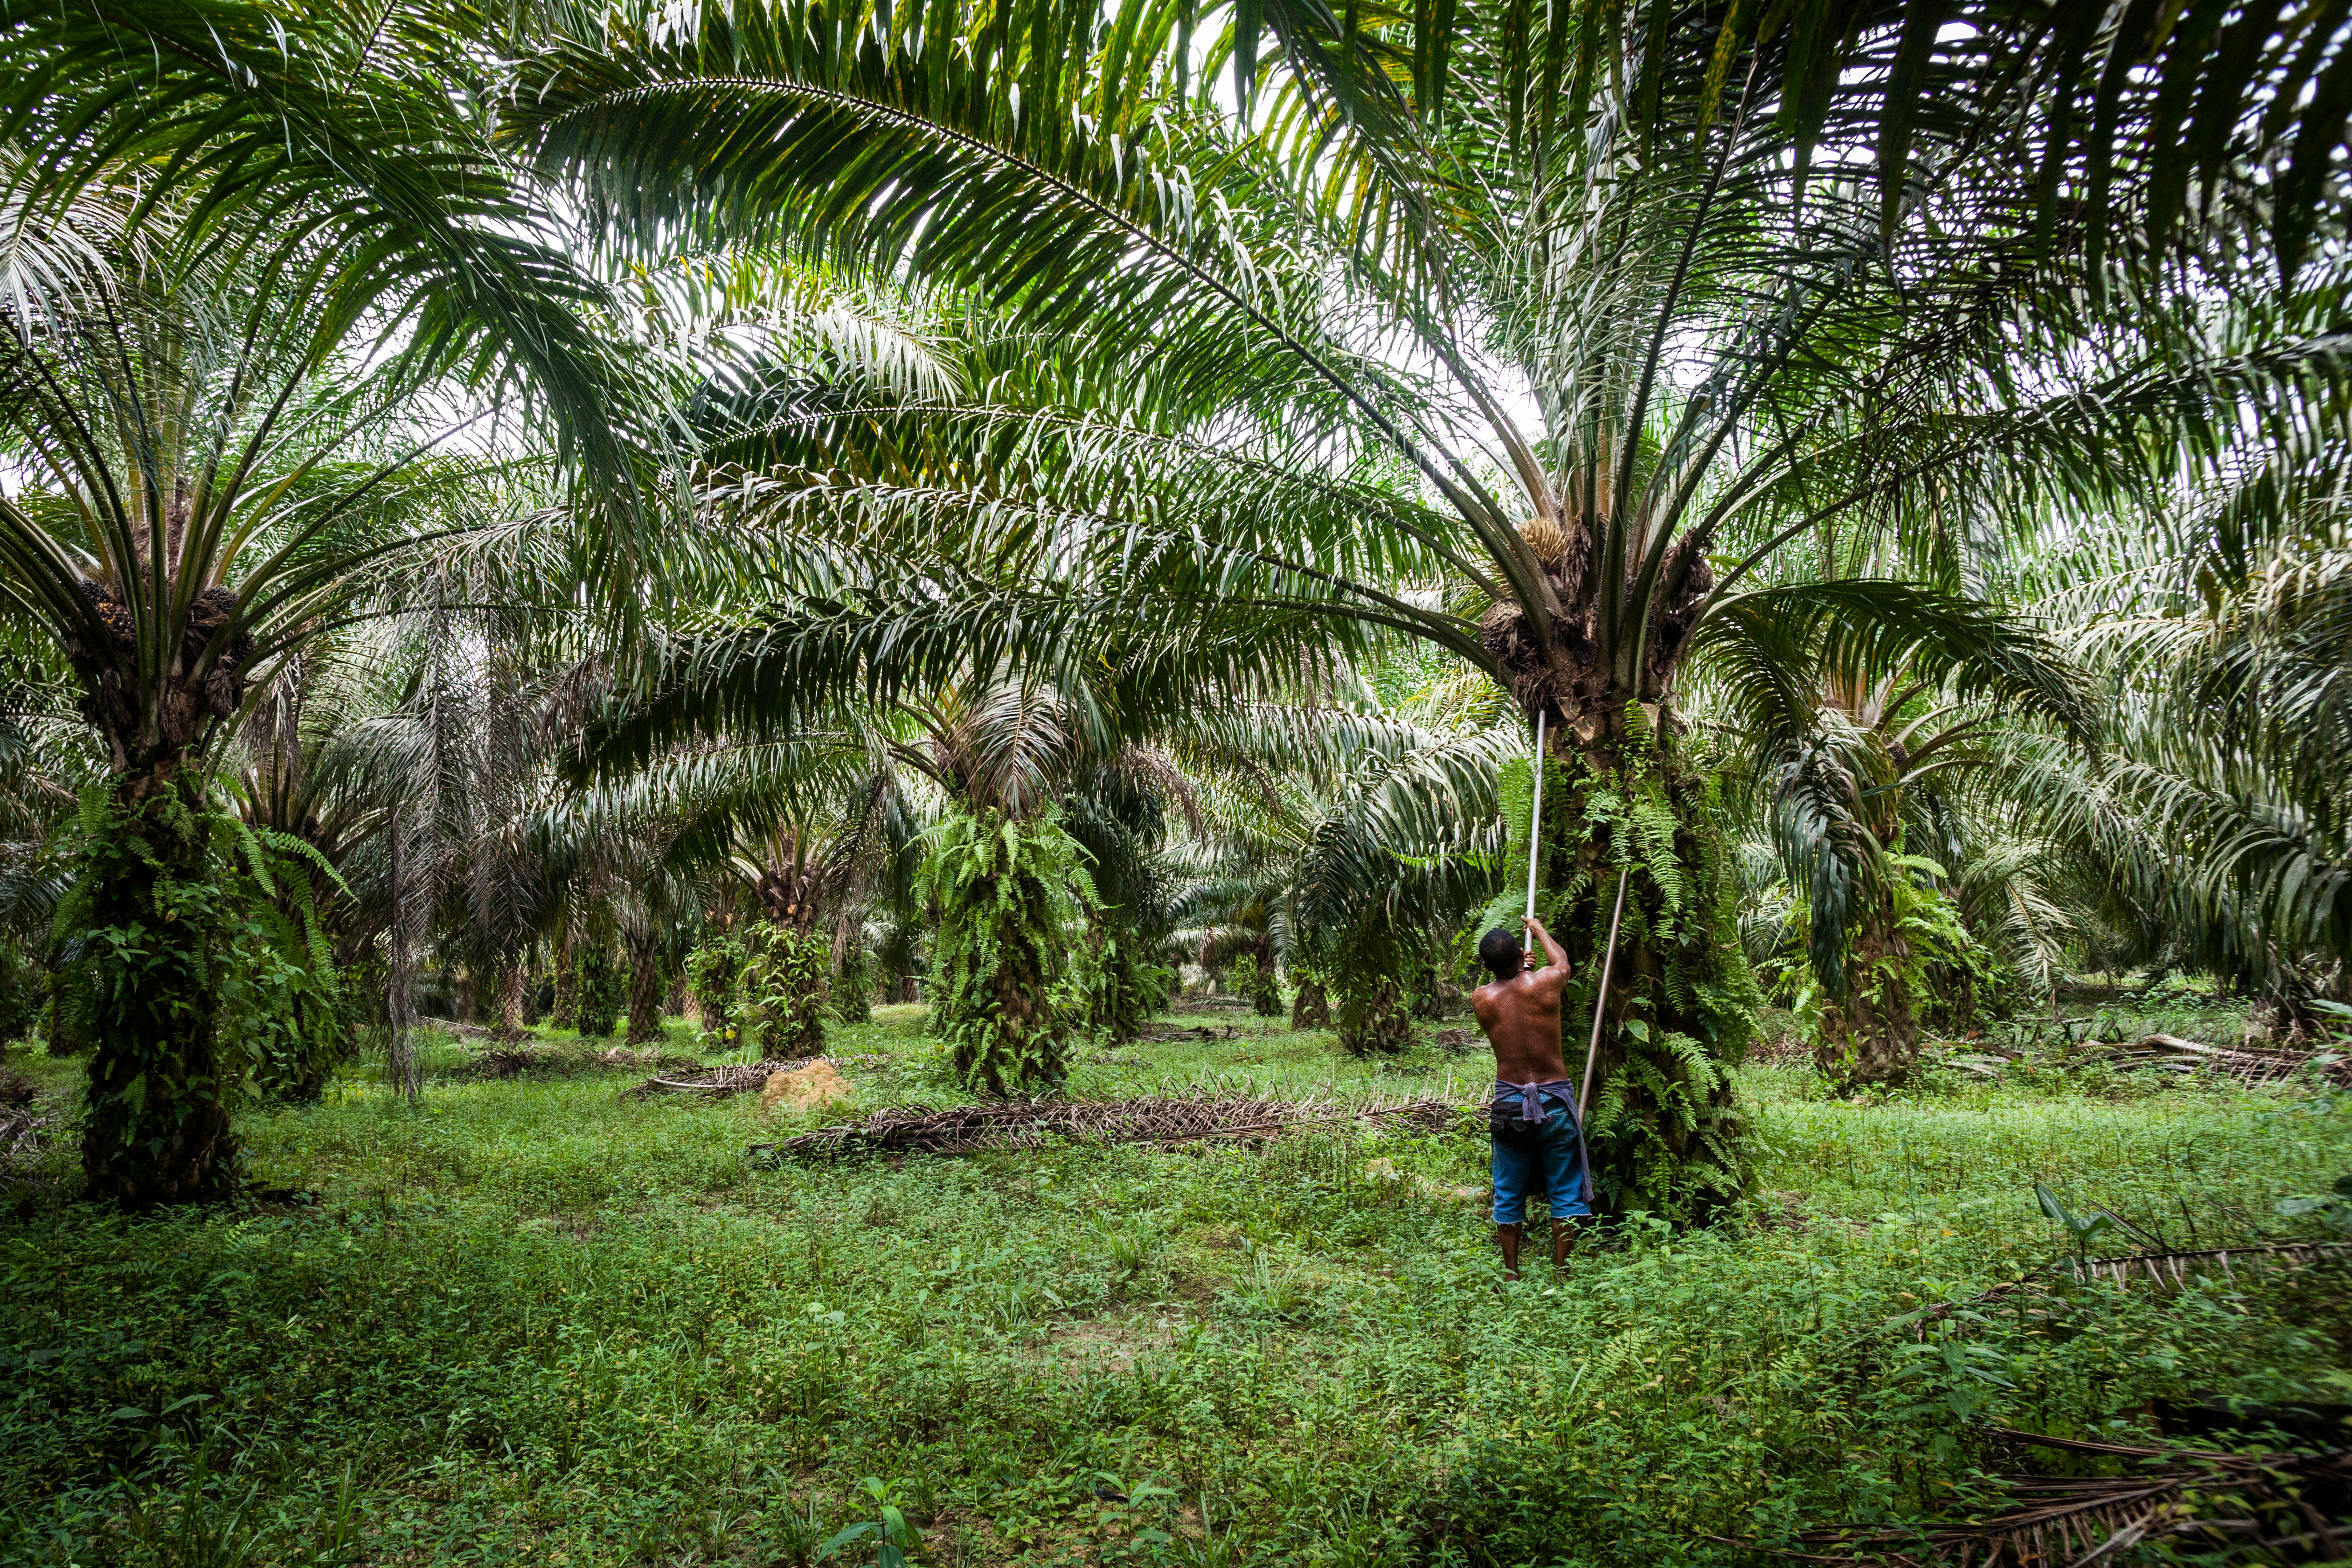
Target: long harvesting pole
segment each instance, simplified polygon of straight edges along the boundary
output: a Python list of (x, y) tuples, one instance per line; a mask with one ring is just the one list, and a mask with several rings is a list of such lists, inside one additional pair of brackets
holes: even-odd
[(1527, 913), (1530, 920), (1534, 915), (1538, 854), (1546, 718), (1546, 710), (1538, 709), (1535, 736), (1533, 803), (1530, 815)]
[(1582, 1128), (1595, 1064), (1601, 1025), (1630, 870), (1629, 866), (1622, 871), (1599, 989), (1596, 998), (1591, 1032), (1577, 1108), (1578, 1127)]

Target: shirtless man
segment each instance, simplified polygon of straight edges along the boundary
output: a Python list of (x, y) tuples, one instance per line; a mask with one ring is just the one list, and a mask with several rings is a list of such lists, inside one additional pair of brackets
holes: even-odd
[(1591, 1215), (1591, 1184), (1576, 1115), (1575, 1089), (1568, 1080), (1561, 1048), (1561, 998), (1569, 975), (1567, 954), (1538, 921), (1529, 915), (1522, 923), (1540, 942), (1549, 962), (1546, 969), (1528, 971), (1517, 940), (1503, 927), (1489, 931), (1479, 942), (1479, 957), (1496, 978), (1472, 994), (1474, 1012), (1495, 1052), (1498, 1078), (1490, 1111), (1494, 1218), (1507, 1278), (1518, 1279), (1518, 1255), (1528, 1198), (1538, 1192), (1548, 1197), (1552, 1215), (1554, 1266), (1563, 1266), (1578, 1219)]

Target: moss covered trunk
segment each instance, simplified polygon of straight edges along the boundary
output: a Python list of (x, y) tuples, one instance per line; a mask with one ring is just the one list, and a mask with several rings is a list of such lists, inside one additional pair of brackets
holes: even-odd
[(134, 1209), (225, 1196), (232, 1184), (234, 1148), (217, 1045), (218, 965), (223, 942), (222, 892), (213, 873), (209, 826), (195, 781), (175, 769), (122, 777), (103, 816), (91, 826), (85, 845), (90, 1032), (95, 1047), (87, 1079), (82, 1162), (90, 1194)]
[(1893, 897), (1884, 892), (1872, 901), (1870, 913), (1850, 940), (1846, 972), (1851, 984), (1847, 994), (1824, 1005), (1819, 1026), (1815, 1059), (1821, 1070), (1844, 1092), (1866, 1085), (1895, 1085), (1906, 1080), (1916, 1067), (1920, 1034), (1906, 974), (1911, 952), (1898, 928)]
[[(1586, 1125), (1601, 1208), (1609, 1212), (1646, 1212), (1682, 1221), (1702, 1219), (1738, 1195), (1747, 1183), (1730, 1068), (1744, 1058), (1759, 998), (1735, 928), (1736, 885), (1712, 785), (1680, 757), (1673, 732), (1657, 729), (1654, 710), (1630, 703), (1621, 711), (1550, 731), (1538, 910), (1568, 952), (1574, 974), (1565, 999), (1563, 1057), (1572, 1078), (1581, 1078), (1621, 875), (1626, 889)], [(1524, 856), (1525, 794), (1516, 816)]]

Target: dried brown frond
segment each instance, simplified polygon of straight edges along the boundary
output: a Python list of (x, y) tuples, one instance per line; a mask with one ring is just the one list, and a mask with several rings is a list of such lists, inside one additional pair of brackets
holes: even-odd
[(855, 1150), (955, 1155), (1070, 1141), (1097, 1143), (1164, 1142), (1276, 1132), (1306, 1126), (1367, 1121), (1402, 1121), (1433, 1130), (1451, 1124), (1456, 1112), (1450, 1102), (1438, 1099), (1358, 1103), (1266, 1100), (1244, 1095), (1200, 1094), (1095, 1101), (1046, 1099), (1000, 1101), (938, 1109), (912, 1106), (883, 1111), (860, 1121), (823, 1129), (776, 1144), (753, 1146), (754, 1152), (805, 1156), (838, 1154)]
[(1798, 1537), (1807, 1552), (1753, 1547), (1803, 1562), (1979, 1568), (2035, 1568), (2123, 1560), (2134, 1548), (2163, 1542), (2250, 1561), (2317, 1562), (2337, 1559), (2352, 1547), (2352, 1451), (2234, 1453), (2084, 1442), (1995, 1427), (1993, 1437), (2124, 1465), (2121, 1474), (2071, 1478), (2011, 1475), (1998, 1483), (2015, 1506), (1990, 1519), (1902, 1531), (1817, 1531)]
[(771, 1074), (796, 1071), (826, 1058), (813, 1057), (722, 1066), (676, 1077), (657, 1076), (646, 1079), (633, 1092), (641, 1099), (651, 1093), (697, 1092), (720, 1097), (763, 1089)]

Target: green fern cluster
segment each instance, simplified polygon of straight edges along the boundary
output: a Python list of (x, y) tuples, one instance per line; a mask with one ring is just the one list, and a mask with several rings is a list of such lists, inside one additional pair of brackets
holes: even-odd
[(748, 956), (743, 942), (732, 930), (715, 930), (695, 950), (688, 963), (688, 982), (702, 1016), (703, 1026), (698, 1036), (698, 1047), (706, 1053), (730, 1053), (741, 1045), (744, 1026), (740, 979)]
[(932, 1032), (942, 1041), (957, 1078), (972, 1091), (1002, 1096), (1039, 1092), (1058, 1086), (1065, 1078), (1066, 1036), (1089, 1010), (1085, 977), (1071, 963), (1072, 937), (1081, 923), (1079, 897), (1094, 902), (1094, 888), (1083, 866), (1084, 852), (1052, 809), (1025, 821), (992, 810), (954, 813), (929, 832), (915, 881), (915, 895), (937, 909), (940, 924), (933, 952)]
[(1736, 921), (1737, 886), (1717, 790), (1662, 742), (1638, 707), (1628, 706), (1625, 742), (1613, 770), (1549, 761), (1545, 795), (1561, 805), (1547, 831), (1547, 862), (1555, 871), (1538, 903), (1578, 967), (1567, 995), (1565, 1055), (1572, 1070), (1580, 1069), (1621, 873), (1627, 888), (1612, 992), (1632, 996), (1622, 1017), (1604, 1028), (1601, 1060), (1614, 1065), (1596, 1085), (1586, 1130), (1603, 1205), (1613, 1211), (1649, 1212), (1675, 1221), (1701, 1220), (1739, 1196), (1750, 1179), (1730, 1069), (1744, 1058), (1764, 998), (1747, 964)]
[(1133, 1040), (1141, 1031), (1154, 1009), (1164, 1004), (1172, 976), (1169, 968), (1146, 962), (1143, 940), (1107, 919), (1096, 930), (1081, 986), (1088, 997), (1087, 1023), (1090, 1029), (1115, 1041)]
[(754, 1031), (762, 1056), (772, 1060), (814, 1056), (823, 1052), (831, 965), (829, 943), (814, 934), (761, 921), (747, 928), (742, 939), (745, 958), (740, 973), (740, 1012), (746, 1028)]
[(868, 1023), (872, 1019), (873, 962), (862, 938), (850, 942), (834, 978), (835, 1014), (842, 1022), (854, 1025)]
[(577, 1032), (583, 1037), (601, 1038), (612, 1037), (627, 1005), (624, 971), (602, 945), (587, 945), (574, 960), (573, 1009)]
[(1250, 1000), (1255, 1015), (1261, 1016), (1277, 1016), (1283, 1010), (1276, 968), (1271, 963), (1262, 967), (1254, 954), (1244, 953), (1234, 959), (1228, 968), (1226, 979), (1231, 991)]

